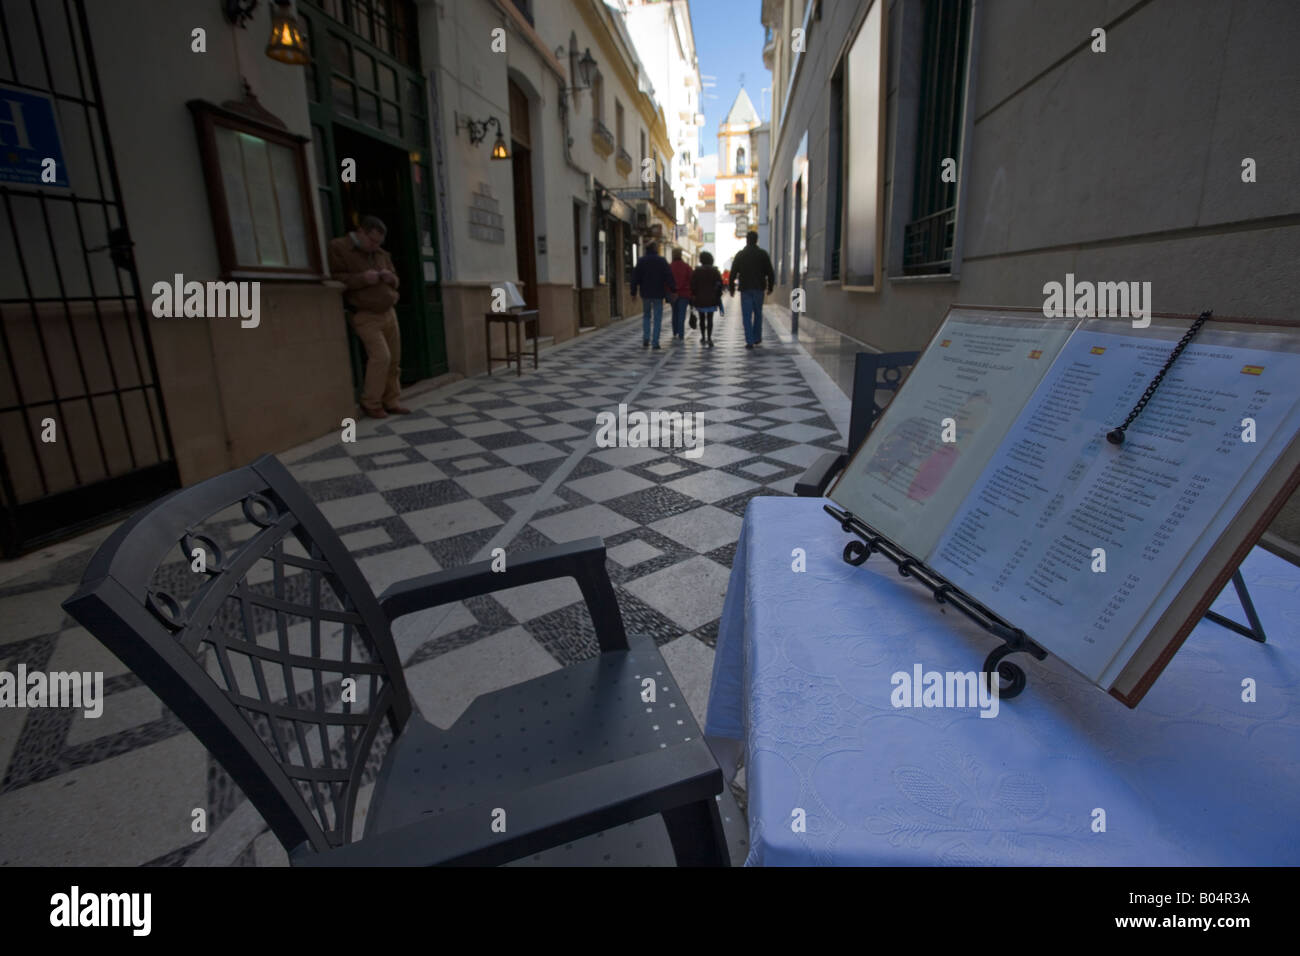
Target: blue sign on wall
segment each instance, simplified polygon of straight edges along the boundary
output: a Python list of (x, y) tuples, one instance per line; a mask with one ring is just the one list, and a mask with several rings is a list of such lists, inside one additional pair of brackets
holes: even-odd
[[(49, 95), (0, 84), (0, 182), (51, 188), (71, 189), (57, 123), (54, 102)], [(53, 178), (48, 181), (43, 180), (43, 172), (48, 166), (45, 160), (53, 160)]]

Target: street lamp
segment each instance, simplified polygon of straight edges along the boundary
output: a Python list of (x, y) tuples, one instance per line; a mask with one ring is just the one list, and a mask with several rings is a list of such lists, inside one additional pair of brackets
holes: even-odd
[(611, 211), (614, 201), (614, 196), (607, 190), (601, 192), (599, 201), (603, 212), (607, 214)]
[[(576, 49), (576, 35), (571, 33), (570, 46), (567, 52), (563, 45), (557, 47), (555, 53), (557, 58), (562, 59), (567, 57), (570, 61), (571, 75), (570, 79), (575, 81), (574, 85), (567, 88), (565, 92), (572, 93), (589, 89), (591, 84), (592, 73), (596, 66), (596, 61), (591, 55), (589, 47), (585, 49), (582, 57), (577, 60)], [(577, 79), (581, 81), (581, 86), (576, 84)]]
[(463, 128), (468, 131), (471, 144), (476, 145), (482, 142), (485, 138), (489, 127), (495, 127), (497, 131), (496, 139), (491, 151), (491, 159), (496, 160), (508, 159), (510, 155), (504, 140), (502, 127), (499, 121), (494, 115), (482, 121), (476, 121), (468, 117), (460, 117), (457, 112), (455, 119), (457, 132)]
[[(304, 40), (294, 15), (292, 0), (272, 0), (275, 6), (272, 15), (271, 35), (265, 52), (269, 58), (291, 65), (307, 65), (310, 61)], [(258, 5), (258, 0), (221, 0), (223, 14), (229, 23), (246, 29)]]

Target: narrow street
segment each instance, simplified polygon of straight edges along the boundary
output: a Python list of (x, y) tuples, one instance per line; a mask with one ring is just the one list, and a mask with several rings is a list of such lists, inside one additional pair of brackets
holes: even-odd
[[(745, 507), (757, 495), (789, 494), (802, 470), (826, 449), (843, 445), (848, 402), (804, 348), (790, 341), (787, 310), (767, 304), (763, 345), (745, 350), (737, 297), (715, 327), (716, 349), (701, 350), (697, 331), (675, 344), (665, 320), (661, 351), (643, 350), (639, 315), (543, 352), (539, 370), (498, 369), (410, 400), (412, 415), (358, 422), (356, 442), (344, 443), (336, 432), (280, 455), (341, 536), (376, 592), (401, 579), (488, 558), (498, 546), (509, 555), (559, 542), (600, 535), (628, 632), (654, 636), (700, 724), (704, 723), (718, 619)], [(98, 720), (64, 709), (0, 709), (0, 817), (7, 821), (2, 865), (274, 865), (288, 862), (278, 842), (214, 760), (146, 687), (58, 607), (77, 584), (92, 549), (112, 531), (106, 528), (9, 564), (0, 583), (0, 615), (5, 619), (0, 670), (23, 660), (29, 669), (104, 671), (107, 701)], [(518, 588), (403, 618), (394, 633), (414, 700), (429, 722), (449, 727), (475, 697), (597, 654), (596, 640), (576, 583), (564, 580)], [(628, 410), (704, 412), (703, 451), (692, 459), (680, 448), (597, 446), (597, 414)], [(207, 809), (207, 837), (196, 833), (178, 806)]]

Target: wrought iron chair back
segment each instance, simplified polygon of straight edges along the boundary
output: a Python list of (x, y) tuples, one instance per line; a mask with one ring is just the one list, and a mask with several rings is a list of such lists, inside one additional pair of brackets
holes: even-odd
[(220, 761), (287, 848), (307, 843), (320, 852), (349, 842), (358, 791), (368, 769), (373, 773), (394, 734), (400, 734), (411, 714), (411, 702), (386, 615), (339, 536), (281, 463), (266, 455), (253, 464), (170, 494), (132, 517), (98, 549), (67, 609), (146, 683)]

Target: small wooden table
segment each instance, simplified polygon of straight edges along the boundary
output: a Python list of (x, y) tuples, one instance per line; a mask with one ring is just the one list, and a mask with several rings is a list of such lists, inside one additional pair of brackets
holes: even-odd
[[(488, 375), (492, 374), (492, 361), (515, 362), (517, 366), (516, 375), (522, 375), (522, 339), (526, 326), (531, 323), (531, 332), (533, 340), (533, 359), (534, 369), (538, 368), (539, 310), (534, 309), (509, 312), (485, 312), (485, 340)], [(505, 335), (506, 356), (502, 357), (492, 355), (491, 332), (494, 323), (506, 324)], [(515, 330), (516, 347), (514, 351), (510, 351), (510, 328), (512, 324)]]

